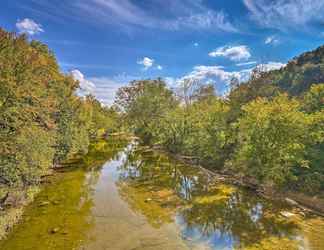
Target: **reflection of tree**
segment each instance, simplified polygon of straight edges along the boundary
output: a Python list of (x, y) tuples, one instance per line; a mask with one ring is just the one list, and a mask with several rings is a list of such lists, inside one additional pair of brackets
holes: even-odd
[(194, 193), (204, 188), (207, 184), (203, 175), (200, 174), (197, 169), (187, 167), (176, 163), (168, 158), (167, 156), (150, 151), (143, 151), (139, 148), (127, 152), (125, 160), (120, 168), (121, 172), (120, 177), (120, 181), (128, 182), (130, 181), (149, 186), (154, 189), (171, 189), (176, 194), (183, 199), (189, 201)]
[(92, 168), (93, 169), (101, 168), (106, 161), (111, 160), (117, 160), (117, 158), (121, 156), (118, 153), (120, 152), (126, 147), (128, 142), (126, 140), (118, 139), (109, 139), (107, 140), (100, 140), (90, 145), (88, 154), (86, 156), (82, 157), (81, 162), (79, 160), (77, 163), (78, 165), (83, 164), (86, 169)]
[(266, 203), (260, 203), (260, 200), (252, 197), (243, 192), (236, 191), (229, 195), (227, 199), (221, 198), (216, 200), (215, 195), (223, 196), (222, 192), (220, 191), (213, 196), (212, 202), (193, 202), (192, 206), (182, 211), (179, 216), (183, 217), (186, 228), (194, 228), (198, 230), (202, 236), (211, 236), (216, 232), (223, 236), (230, 235), (233, 240), (241, 247), (249, 245), (260, 241), (271, 236), (281, 237), (286, 236), (291, 237), (293, 236), (297, 225), (294, 222), (278, 217), (279, 211), (275, 209), (270, 209)]
[(149, 222), (154, 226), (158, 226), (173, 221), (177, 208), (190, 200), (194, 191), (200, 183), (205, 183), (199, 180), (197, 171), (179, 164), (174, 163), (166, 156), (162, 154), (158, 154), (140, 147), (136, 147), (131, 150), (127, 151), (125, 159), (123, 163), (120, 167), (119, 185), (120, 193), (133, 209), (146, 216)]
[[(215, 234), (230, 238), (240, 247), (251, 246), (260, 242), (280, 242), (280, 238), (287, 243), (294, 235), (296, 224), (289, 220), (277, 216), (280, 210), (261, 200), (247, 193), (225, 185), (214, 184), (204, 175), (198, 169), (185, 166), (171, 160), (166, 156), (140, 147), (136, 147), (126, 153), (125, 160), (120, 168), (120, 177), (119, 182), (120, 192), (134, 210), (138, 211), (148, 218), (152, 225), (157, 226), (172, 221), (176, 213), (183, 223), (182, 229), (196, 232), (202, 238), (211, 237)], [(159, 192), (169, 193), (165, 197), (159, 197)], [(182, 209), (178, 209), (180, 204)]]
[[(25, 218), (30, 218), (20, 224), (12, 233), (7, 240), (0, 243), (0, 249), (4, 250), (19, 249), (33, 249), (37, 250), (50, 249), (77, 249), (86, 238), (89, 231), (93, 225), (93, 221), (89, 220), (93, 203), (91, 192), (92, 188), (97, 182), (100, 172), (96, 171), (107, 161), (113, 159), (122, 148), (123, 143), (118, 142), (103, 141), (92, 144), (89, 153), (85, 156), (83, 161), (72, 161), (76, 168), (70, 167), (62, 169), (60, 173), (53, 177), (53, 183), (44, 187), (44, 189), (36, 198), (34, 203), (26, 209)], [(84, 168), (80, 168), (78, 164), (82, 164)], [(55, 235), (53, 229), (57, 230)]]

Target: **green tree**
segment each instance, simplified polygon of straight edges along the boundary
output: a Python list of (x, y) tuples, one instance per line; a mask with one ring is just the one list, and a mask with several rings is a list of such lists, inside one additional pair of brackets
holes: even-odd
[(160, 121), (168, 111), (175, 107), (177, 102), (173, 95), (172, 91), (167, 88), (165, 83), (160, 79), (155, 80), (133, 81), (129, 86), (120, 88), (117, 93), (115, 103), (124, 114), (125, 120), (134, 130), (137, 135), (138, 135), (147, 143), (152, 142), (152, 134), (160, 127)]
[(312, 119), (302, 112), (300, 103), (296, 100), (288, 98), (287, 95), (281, 95), (271, 100), (260, 98), (256, 99), (243, 107), (244, 115), (239, 120), (237, 124), (239, 130), (237, 150), (235, 156), (235, 168), (240, 170), (245, 175), (256, 178), (262, 183), (267, 183), (273, 185), (280, 185), (290, 180), (294, 180), (296, 177), (293, 173), (293, 168), (307, 168), (310, 164), (306, 161), (305, 154), (305, 149), (310, 140), (308, 132)]

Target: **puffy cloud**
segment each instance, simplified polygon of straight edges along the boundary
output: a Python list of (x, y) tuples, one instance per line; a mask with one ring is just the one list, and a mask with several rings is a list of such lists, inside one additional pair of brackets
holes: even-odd
[(70, 72), (74, 80), (78, 81), (79, 83), (79, 87), (77, 91), (77, 94), (80, 96), (84, 96), (95, 93), (96, 85), (92, 82), (86, 79), (85, 78), (84, 76), (79, 70), (75, 69)]
[(199, 43), (195, 42), (194, 45), (194, 47), (198, 47), (199, 45)]
[(157, 65), (156, 69), (157, 68), (159, 70), (163, 70), (163, 67), (161, 65)]
[(143, 65), (145, 70), (146, 70), (152, 67), (154, 63), (154, 59), (152, 59), (148, 57), (145, 57), (141, 60), (137, 61), (137, 64)]
[(250, 58), (251, 56), (251, 54), (248, 47), (244, 45), (239, 45), (241, 46), (228, 46), (220, 47), (213, 51), (209, 53), (209, 56), (212, 57), (217, 57), (222, 56), (227, 58), (233, 61), (237, 61), (246, 60)]
[(154, 68), (158, 70), (162, 70), (164, 66), (158, 65), (155, 64), (155, 60), (148, 57), (144, 57), (143, 59), (137, 61), (137, 64), (142, 65), (145, 67), (142, 69), (147, 70), (151, 68), (151, 67), (155, 66)]
[(96, 97), (102, 104), (107, 105), (112, 105), (114, 101), (115, 95), (119, 88), (127, 85), (130, 81), (134, 80), (139, 79), (138, 77), (126, 75), (127, 74), (121, 74), (116, 76), (110, 77), (106, 76), (102, 77), (95, 77), (88, 79), (91, 81), (96, 85), (95, 94)]
[[(252, 72), (255, 67), (250, 67), (252, 68), (245, 69), (238, 71), (226, 71), (224, 67), (220, 66), (207, 66), (202, 65), (194, 67), (192, 72), (178, 79), (170, 78), (166, 78), (168, 85), (174, 88), (182, 82), (186, 80), (191, 80), (200, 82), (202, 84), (212, 83), (219, 94), (226, 94), (229, 88), (229, 85), (232, 79), (235, 78), (241, 82), (247, 81), (251, 75)], [(264, 64), (256, 66), (263, 71), (268, 71), (272, 70), (279, 69), (285, 66), (285, 64), (278, 62), (269, 62)]]
[(265, 0), (243, 0), (243, 2), (249, 11), (250, 11), (251, 17), (261, 25), (265, 27), (280, 29), (291, 28), (300, 28), (300, 26), (304, 26), (312, 22), (316, 21), (320, 23), (324, 21), (324, 0), (271, 0), (273, 1)]
[(22, 20), (18, 20), (16, 24), (16, 28), (18, 29), (19, 33), (24, 33), (32, 36), (38, 34), (45, 31), (42, 28), (41, 24), (36, 23), (34, 20), (27, 18), (26, 18)]
[(270, 36), (266, 38), (264, 43), (268, 45), (275, 45), (279, 43), (279, 39), (277, 38), (275, 37), (277, 36)]
[(230, 71), (232, 72), (227, 71), (221, 66), (207, 66), (201, 65), (193, 67), (193, 71), (179, 79), (173, 80), (172, 84), (175, 85), (179, 84), (184, 81), (187, 80), (197, 81), (203, 84), (213, 83), (216, 90), (219, 94), (223, 94), (227, 91), (229, 83), (233, 78), (237, 78), (239, 81), (243, 81), (247, 80), (251, 73), (252, 69), (250, 69), (239, 71)]

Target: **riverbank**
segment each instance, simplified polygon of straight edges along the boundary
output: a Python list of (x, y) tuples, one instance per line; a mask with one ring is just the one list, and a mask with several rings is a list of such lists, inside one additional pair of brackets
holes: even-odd
[(211, 177), (217, 180), (217, 181), (242, 187), (247, 188), (251, 190), (263, 198), (274, 201), (278, 201), (283, 202), (290, 206), (297, 208), (296, 212), (297, 211), (301, 214), (309, 213), (324, 217), (324, 193), (317, 194), (316, 196), (311, 196), (303, 193), (291, 191), (285, 191), (271, 188), (264, 186), (259, 186), (256, 181), (252, 179), (235, 176), (235, 174), (229, 173), (218, 172), (214, 170), (211, 170), (202, 165), (198, 164), (195, 158), (172, 153), (167, 151), (160, 147), (153, 146), (152, 149), (168, 154), (171, 157), (181, 162), (198, 168), (206, 174)]
[(133, 136), (127, 133), (119, 133), (115, 133), (108, 135), (104, 135), (105, 139), (104, 138), (98, 139), (90, 145), (88, 155), (79, 155), (69, 159), (60, 165), (51, 168), (49, 172), (41, 178), (41, 182), (37, 185), (28, 187), (11, 188), (5, 187), (0, 187), (0, 240), (5, 239), (8, 234), (14, 226), (20, 222), (22, 217), (24, 213), (25, 208), (30, 204), (34, 202), (34, 199), (44, 187), (47, 184), (51, 185), (51, 180), (56, 173), (68, 168), (77, 166), (82, 167), (84, 163), (80, 163), (83, 161), (87, 162), (87, 164), (92, 164), (96, 161), (100, 162), (107, 157), (99, 154), (106, 150), (99, 141), (106, 141), (111, 137), (123, 141), (127, 141), (134, 140)]
[(254, 192), (238, 186), (222, 183), (221, 175), (217, 176), (205, 169), (189, 164), (184, 164), (170, 155), (138, 144), (111, 140), (104, 140), (91, 146), (82, 163), (73, 162), (73, 166), (61, 168), (48, 178), (49, 182), (43, 185), (41, 192), (36, 196), (34, 202), (26, 207), (20, 223), (12, 229), (7, 238), (0, 242), (0, 249), (5, 250), (20, 249), (18, 250), (75, 249), (93, 250), (98, 249), (141, 249), (149, 250), (168, 249), (172, 250), (187, 249), (233, 249), (238, 250), (283, 249), (296, 250), (306, 246), (311, 250), (323, 249), (324, 244), (322, 236), (324, 228), (324, 222), (321, 217), (298, 214), (295, 208), (260, 197)]
[(24, 208), (33, 201), (36, 195), (40, 192), (41, 188), (40, 186), (33, 186), (25, 190), (21, 188), (17, 189), (2, 189), (2, 199), (3, 201), (0, 208), (0, 240), (3, 240), (10, 231), (14, 225), (18, 223), (21, 219), (24, 211)]

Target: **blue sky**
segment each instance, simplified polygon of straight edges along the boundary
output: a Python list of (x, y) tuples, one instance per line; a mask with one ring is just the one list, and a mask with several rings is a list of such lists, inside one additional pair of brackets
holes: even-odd
[(2, 0), (0, 12), (0, 26), (10, 31), (29, 34), (32, 39), (40, 40), (48, 45), (55, 53), (63, 72), (72, 72), (73, 76), (80, 81), (84, 93), (93, 92), (104, 104), (111, 104), (116, 90), (133, 79), (164, 77), (172, 87), (179, 81), (189, 78), (197, 79), (203, 82), (214, 82), (218, 93), (226, 91), (229, 80), (234, 76), (244, 80), (252, 68), (261, 63), (267, 65), (268, 69), (281, 67), (290, 59), (305, 51), (312, 50), (324, 43), (324, 0), (150, 0)]

